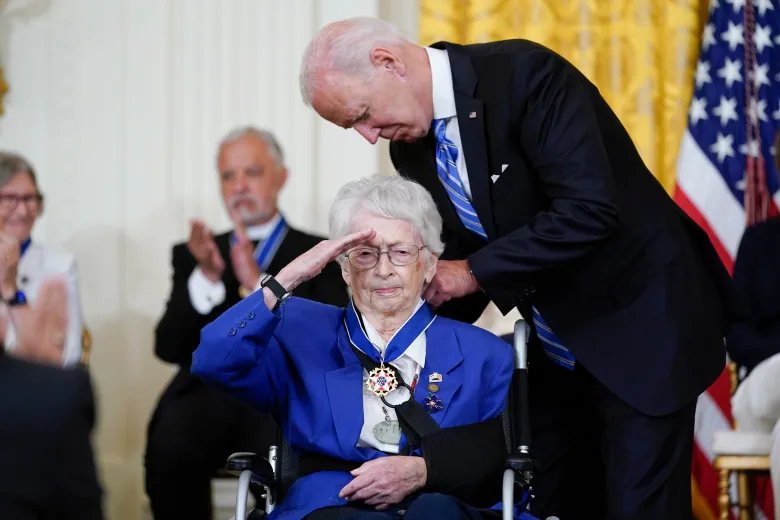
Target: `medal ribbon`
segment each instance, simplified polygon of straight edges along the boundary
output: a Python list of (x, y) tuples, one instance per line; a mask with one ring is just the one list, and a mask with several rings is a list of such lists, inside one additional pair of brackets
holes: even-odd
[[(282, 216), (266, 240), (260, 242), (255, 250), (255, 258), (258, 266), (263, 273), (267, 272), (267, 269), (286, 235), (289, 228), (283, 216)], [(232, 242), (235, 243), (235, 236), (232, 236)]]
[(379, 349), (370, 341), (363, 325), (361, 316), (355, 307), (351, 299), (346, 307), (344, 321), (346, 330), (351, 343), (362, 352), (378, 363), (389, 362), (394, 360), (402, 355), (413, 341), (426, 331), (433, 322), (436, 316), (428, 304), (424, 303), (418, 308), (396, 332), (387, 344), (384, 355), (380, 355)]

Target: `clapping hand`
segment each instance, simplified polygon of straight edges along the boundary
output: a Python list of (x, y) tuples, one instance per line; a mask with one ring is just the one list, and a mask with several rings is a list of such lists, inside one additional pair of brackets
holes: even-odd
[(218, 282), (221, 278), (225, 268), (225, 263), (213, 238), (212, 232), (203, 222), (197, 219), (191, 219), (191, 230), (187, 245), (189, 250), (197, 262), (201, 270), (206, 277), (213, 282)]
[(236, 209), (230, 209), (230, 215), (234, 225), (234, 234), (235, 240), (231, 247), (230, 255), (233, 268), (237, 279), (242, 287), (250, 291), (254, 290), (259, 280), (261, 273), (254, 255), (254, 247), (251, 241), (247, 235), (245, 227)]

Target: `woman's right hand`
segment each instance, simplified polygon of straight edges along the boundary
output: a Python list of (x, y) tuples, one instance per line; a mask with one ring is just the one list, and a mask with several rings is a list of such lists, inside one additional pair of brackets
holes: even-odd
[(17, 275), (17, 270), (20, 258), (20, 250), (19, 241), (14, 237), (4, 232), (0, 232), (0, 295), (5, 300), (13, 298), (17, 290), (17, 285), (16, 281)]
[[(350, 249), (373, 238), (376, 232), (372, 229), (366, 229), (335, 239), (325, 240), (319, 243), (306, 252), (299, 256), (282, 269), (274, 278), (289, 291), (293, 291), (297, 286), (319, 274), (327, 264)], [(269, 289), (266, 293), (266, 302), (270, 304), (268, 308), (272, 308), (276, 300)]]

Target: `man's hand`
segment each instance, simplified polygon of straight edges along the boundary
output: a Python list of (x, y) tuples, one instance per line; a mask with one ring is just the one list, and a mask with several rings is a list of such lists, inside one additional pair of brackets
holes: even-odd
[(407, 496), (423, 487), (427, 480), (427, 469), (423, 458), (412, 456), (389, 456), (367, 461), (351, 472), (355, 478), (339, 492), (339, 496), (350, 501), (363, 500), (366, 504), (376, 506), (376, 510), (382, 510), (400, 502)]
[(191, 219), (191, 229), (188, 244), (188, 249), (196, 260), (201, 270), (206, 277), (213, 282), (218, 282), (221, 278), (225, 268), (225, 263), (214, 240), (211, 232), (203, 222), (197, 219)]
[(254, 255), (254, 247), (251, 241), (247, 235), (245, 227), (237, 211), (233, 210), (230, 215), (234, 225), (234, 233), (235, 241), (231, 247), (230, 253), (232, 266), (240, 285), (250, 291), (254, 290), (260, 278), (261, 272)]
[(451, 299), (461, 297), (476, 292), (480, 290), (479, 284), (474, 276), (470, 271), (467, 260), (459, 260), (451, 261), (439, 260), (437, 266), (436, 272), (432, 280), (427, 286), (423, 292), (423, 297), (428, 303), (434, 307), (438, 307), (443, 303)]

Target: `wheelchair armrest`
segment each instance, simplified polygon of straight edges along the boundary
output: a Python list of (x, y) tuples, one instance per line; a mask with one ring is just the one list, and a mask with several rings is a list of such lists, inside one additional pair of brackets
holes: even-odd
[(248, 452), (238, 452), (230, 455), (226, 463), (226, 470), (230, 473), (236, 476), (240, 476), (243, 471), (250, 470), (252, 474), (251, 480), (262, 485), (270, 486), (275, 482), (275, 478), (273, 468), (271, 464), (266, 458), (254, 453)]

